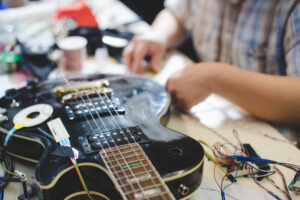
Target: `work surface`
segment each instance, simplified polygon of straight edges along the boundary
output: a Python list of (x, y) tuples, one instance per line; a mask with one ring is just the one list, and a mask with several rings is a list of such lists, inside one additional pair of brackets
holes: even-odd
[[(246, 112), (222, 98), (215, 95), (211, 95), (204, 101), (192, 108), (191, 112), (187, 114), (171, 109), (170, 116), (167, 126), (168, 127), (197, 139), (203, 140), (210, 145), (214, 145), (217, 141), (222, 144), (231, 143), (238, 146), (238, 142), (233, 134), (233, 130), (238, 131), (239, 140), (243, 143), (249, 143), (261, 157), (277, 161), (291, 163), (300, 165), (300, 151), (295, 147), (293, 143), (284, 137), (273, 127), (267, 123), (249, 116)], [(236, 182), (225, 191), (226, 199), (274, 199), (268, 193), (258, 187), (251, 178), (239, 177)], [(213, 178), (214, 170), (214, 164), (205, 158), (203, 178), (200, 189), (189, 199), (221, 199), (220, 192)], [(163, 65), (164, 67), (159, 74), (144, 73), (149, 76), (163, 85), (173, 70), (178, 70), (186, 65), (186, 60), (180, 55), (176, 53), (170, 53), (172, 54)], [(27, 177), (32, 180), (35, 165), (14, 159), (14, 168), (27, 173)], [(18, 195), (22, 193), (22, 184), (10, 183), (5, 190), (5, 199), (16, 199)], [(95, 70), (98, 72), (127, 72), (123, 65), (112, 64)], [(287, 183), (291, 181), (295, 173), (288, 169), (280, 167), (279, 169), (284, 173)], [(282, 198), (286, 198), (265, 179), (260, 182)], [(282, 182), (280, 177), (276, 174), (271, 176), (275, 183), (282, 188)], [(224, 175), (217, 170), (215, 171), (216, 180), (220, 183)], [(294, 192), (290, 192), (293, 199), (300, 199), (300, 196), (296, 196)], [(87, 62), (85, 67), (93, 65), (92, 59)], [(205, 147), (205, 150), (211, 153), (209, 149)], [(225, 179), (225, 185), (230, 183)], [(6, 79), (1, 77), (3, 81)]]
[[(291, 163), (300, 165), (300, 151), (294, 146), (293, 142), (289, 141), (272, 126), (267, 123), (249, 116), (247, 113), (229, 102), (215, 95), (211, 95), (204, 101), (192, 108), (191, 112), (187, 114), (171, 109), (170, 116), (167, 127), (188, 135), (194, 138), (203, 140), (210, 145), (214, 145), (217, 141), (222, 144), (228, 143), (239, 144), (233, 134), (233, 130), (238, 131), (239, 139), (242, 143), (249, 143), (261, 157), (277, 161)], [(226, 199), (232, 200), (241, 199), (246, 200), (254, 199), (261, 200), (274, 198), (255, 184), (251, 178), (239, 177), (236, 182), (225, 190)], [(200, 189), (190, 198), (191, 200), (206, 199), (221, 199), (221, 195), (218, 187), (214, 180), (214, 164), (205, 158), (204, 165), (203, 179)], [(172, 56), (166, 57), (166, 62), (162, 63), (162, 70), (159, 74), (146, 73), (143, 75), (149, 76), (163, 85), (171, 73), (187, 65), (189, 61), (185, 59), (180, 55), (176, 53), (171, 53)], [(101, 73), (127, 73), (126, 68), (121, 65), (113, 63), (95, 63), (95, 60), (92, 58), (87, 60), (80, 74)], [(29, 180), (34, 181), (33, 175), (35, 165), (14, 158), (14, 168), (26, 173)], [(5, 199), (17, 199), (18, 195), (22, 193), (22, 185), (18, 183), (10, 183), (5, 190)], [(3, 96), (5, 90), (12, 87), (19, 87), (21, 83), (14, 83), (13, 76), (3, 75), (0, 78), (0, 96)], [(118, 21), (115, 16), (109, 14), (101, 18), (100, 24), (104, 27), (112, 24), (112, 20)], [(277, 194), (280, 198), (285, 199), (282, 193), (279, 191), (264, 178), (260, 183)], [(283, 167), (279, 167), (285, 176), (287, 183), (290, 183), (295, 173)], [(115, 9), (120, 14), (120, 18), (125, 19), (122, 12), (119, 11), (120, 8), (116, 6), (111, 6), (112, 9), (102, 9), (103, 16), (107, 12)], [(279, 187), (283, 188), (281, 177), (276, 174), (271, 177)], [(215, 174), (218, 184), (222, 181), (223, 175), (217, 168)], [(54, 78), (64, 72), (59, 69), (50, 74), (50, 78)], [(293, 199), (300, 199), (294, 192), (290, 192)], [(291, 138), (295, 140), (300, 138), (300, 134)], [(207, 152), (211, 153), (209, 149), (204, 147)], [(225, 185), (229, 184), (229, 181), (225, 180)], [(103, 3), (106, 1), (98, 1)]]

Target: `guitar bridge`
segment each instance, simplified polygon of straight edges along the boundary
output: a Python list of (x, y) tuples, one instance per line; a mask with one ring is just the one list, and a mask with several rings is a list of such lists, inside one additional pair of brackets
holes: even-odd
[(53, 89), (53, 93), (57, 96), (55, 97), (59, 97), (59, 98), (65, 95), (65, 94), (72, 93), (76, 91), (88, 90), (98, 88), (108, 87), (109, 83), (109, 81), (107, 80), (96, 80), (98, 81), (83, 82), (73, 83), (72, 85), (68, 85), (58, 86)]
[(119, 129), (102, 133), (92, 134), (91, 134), (84, 136), (79, 136), (77, 139), (84, 153), (87, 154), (98, 153), (100, 150), (113, 147), (131, 143), (149, 143), (149, 140), (138, 125), (137, 127), (132, 127)]

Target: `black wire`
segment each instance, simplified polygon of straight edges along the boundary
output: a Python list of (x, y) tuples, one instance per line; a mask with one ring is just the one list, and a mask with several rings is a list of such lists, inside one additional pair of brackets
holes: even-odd
[[(5, 154), (6, 153), (2, 151), (0, 152), (1, 156), (0, 156), (2, 159), (0, 161), (1, 167), (3, 168), (2, 164), (3, 165), (4, 163), (4, 167), (9, 171), (13, 171), (13, 169), (11, 159), (9, 155)], [(13, 178), (12, 179), (12, 175), (8, 173), (3, 169), (4, 171), (4, 177), (0, 177), (0, 180), (3, 179), (1, 184), (0, 185), (0, 192), (2, 192), (10, 181), (16, 182), (18, 181)]]
[(51, 135), (41, 128), (37, 128), (37, 129), (41, 134), (45, 136), (49, 139), (55, 142), (56, 144), (56, 142), (53, 136)]
[(5, 177), (0, 177), (0, 180), (6, 182), (21, 182), (20, 178)]

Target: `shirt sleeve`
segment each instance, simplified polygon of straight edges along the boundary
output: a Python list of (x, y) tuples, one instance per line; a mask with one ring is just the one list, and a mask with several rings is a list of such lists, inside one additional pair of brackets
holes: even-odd
[(294, 9), (291, 14), (288, 20), (284, 40), (285, 59), (286, 65), (286, 72), (288, 76), (300, 76), (300, 3), (298, 3), (298, 4)]
[(172, 12), (184, 25), (184, 26), (187, 30), (186, 24), (188, 24), (189, 16), (190, 12), (189, 11), (190, 4), (190, 0), (165, 0), (164, 4), (165, 8), (166, 8)]

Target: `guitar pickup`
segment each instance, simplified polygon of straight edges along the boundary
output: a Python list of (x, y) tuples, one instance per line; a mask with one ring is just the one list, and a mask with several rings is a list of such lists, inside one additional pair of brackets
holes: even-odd
[(109, 148), (126, 144), (133, 143), (145, 144), (150, 142), (146, 135), (143, 132), (139, 126), (134, 126), (136, 127), (131, 127), (113, 130), (106, 132), (101, 133), (96, 130), (92, 135), (92, 133), (85, 136), (79, 136), (77, 139), (85, 155), (96, 153), (103, 149)]
[(68, 116), (69, 120), (82, 119), (89, 118), (95, 116), (97, 119), (99, 114), (99, 116), (116, 115), (120, 115), (125, 113), (125, 108), (121, 107), (119, 101), (119, 99), (115, 98), (103, 99), (105, 98), (94, 98), (92, 99), (80, 101), (72, 102), (68, 105), (65, 106), (65, 110)]
[(100, 98), (100, 94), (102, 96), (106, 96), (110, 98), (113, 96), (113, 89), (111, 88), (107, 88), (102, 87), (98, 88), (91, 89), (85, 90), (83, 90), (76, 92), (65, 94), (66, 95), (62, 96), (61, 103), (65, 105), (68, 104), (70, 104), (72, 101), (81, 100), (89, 99), (90, 98), (99, 96)]

